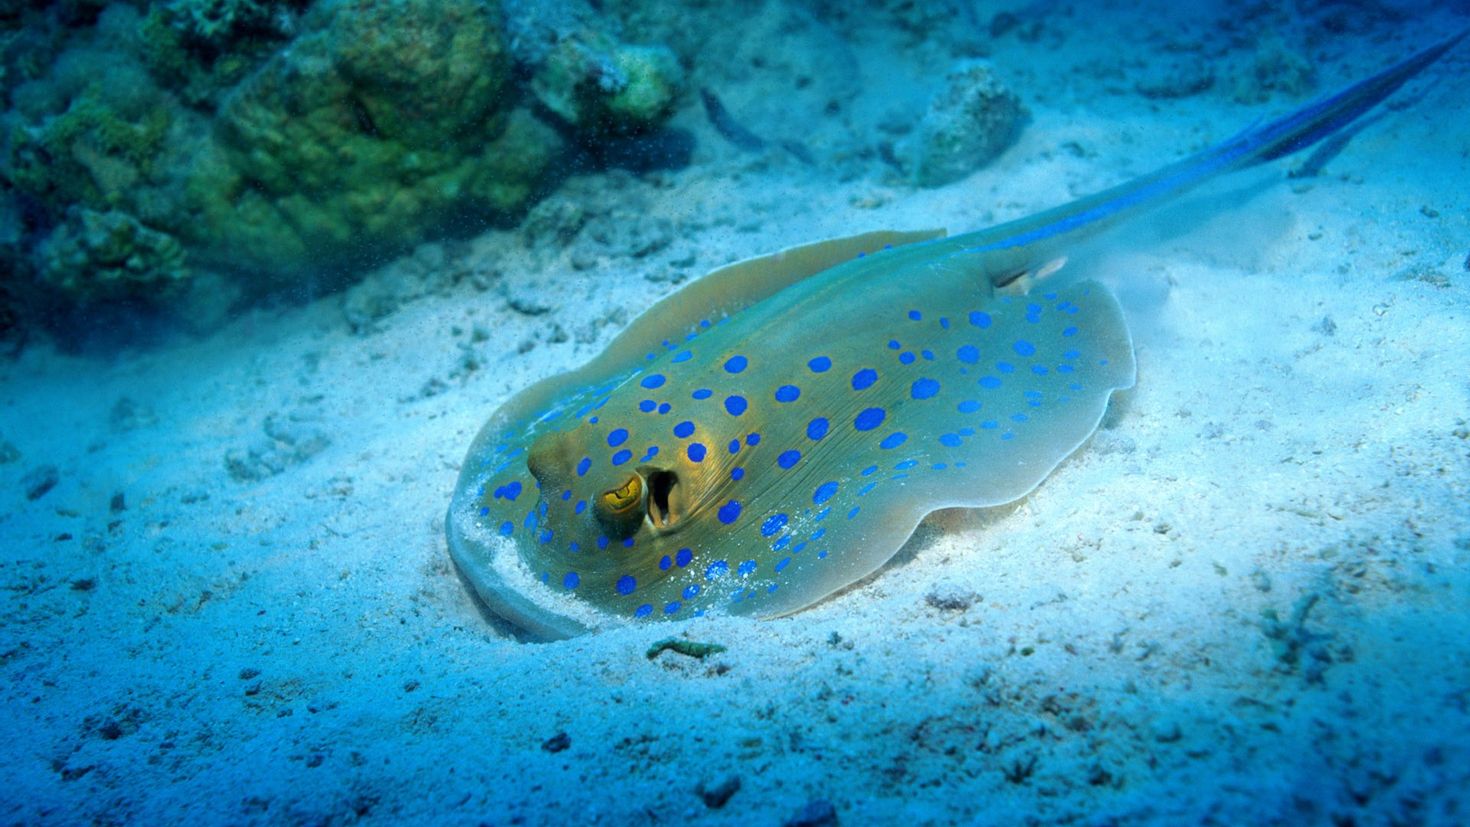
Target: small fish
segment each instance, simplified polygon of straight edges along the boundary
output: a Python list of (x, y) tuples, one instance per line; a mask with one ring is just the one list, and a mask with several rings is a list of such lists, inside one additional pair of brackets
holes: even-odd
[(622, 622), (676, 619), (719, 613), (772, 617), (797, 611), (868, 575), (892, 557), (926, 514), (944, 507), (998, 505), (1025, 496), (1095, 431), (1113, 392), (1134, 383), (1132, 342), (1117, 302), (1101, 284), (1087, 280), (1054, 287), (1046, 278), (1080, 239), (1226, 172), (1289, 155), (1341, 130), (1463, 39), (1464, 31), (1366, 80), (1137, 180), (1015, 222), (946, 239), (941, 232), (876, 232), (803, 246), (719, 269), (653, 306), (586, 366), (523, 389), (491, 416), (470, 449), (447, 514), (450, 554), (489, 608), (537, 638), (558, 638)]
[[(766, 140), (742, 126), (728, 111), (718, 97), (707, 88), (701, 88), (700, 95), (708, 119), (717, 132), (733, 145), (747, 152), (760, 152), (768, 146)], [(804, 144), (793, 140), (780, 140), (778, 145), (806, 165), (813, 165), (816, 161)]]

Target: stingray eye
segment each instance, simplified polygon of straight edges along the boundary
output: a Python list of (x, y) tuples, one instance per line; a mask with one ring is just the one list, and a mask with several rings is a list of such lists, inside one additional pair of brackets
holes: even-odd
[(605, 491), (597, 498), (594, 508), (594, 513), (605, 534), (612, 540), (622, 540), (633, 535), (641, 524), (645, 514), (645, 486), (641, 475), (634, 473), (619, 487)]

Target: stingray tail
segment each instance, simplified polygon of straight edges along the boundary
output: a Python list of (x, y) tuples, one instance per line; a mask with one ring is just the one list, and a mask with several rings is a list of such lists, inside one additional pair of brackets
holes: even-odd
[(1335, 134), (1376, 106), (1469, 35), (1468, 28), (1364, 80), (1277, 119), (1258, 124), (1221, 143), (1150, 174), (1098, 193), (1011, 223), (954, 239), (967, 253), (997, 252), (997, 266), (991, 268), (991, 280), (999, 286), (1029, 271), (1060, 252), (1060, 248), (1203, 183), (1219, 175), (1290, 155)]

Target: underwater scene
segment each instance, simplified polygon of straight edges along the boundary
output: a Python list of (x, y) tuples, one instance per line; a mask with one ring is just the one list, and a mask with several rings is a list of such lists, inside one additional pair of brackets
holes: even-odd
[(1470, 821), (1470, 3), (1308, 0), (1288, 4), (970, 0), (9, 0), (0, 9), (0, 824), (1459, 825)]

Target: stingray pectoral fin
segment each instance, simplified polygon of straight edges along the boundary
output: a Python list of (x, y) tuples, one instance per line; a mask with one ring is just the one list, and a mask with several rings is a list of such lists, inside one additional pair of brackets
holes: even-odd
[(866, 430), (842, 429), (822, 443), (835, 449), (813, 455), (801, 482), (817, 492), (811, 508), (791, 514), (792, 542), (807, 546), (780, 569), (779, 590), (761, 603), (759, 613), (785, 614), (802, 608), (874, 572), (898, 551), (924, 516), (940, 508), (994, 506), (1014, 501), (1030, 493), (1098, 428), (1114, 391), (1133, 385), (1135, 368), (1131, 339), (1116, 299), (1099, 283), (1088, 281), (1020, 296), (998, 296), (972, 312), (966, 324), (899, 327), (906, 346), (927, 347), (936, 359), (918, 361), (890, 381), (887, 374), (861, 395), (861, 414), (848, 405), (832, 421), (859, 419), (873, 411)]
[(588, 368), (596, 368), (595, 375), (605, 375), (613, 366), (634, 365), (648, 353), (662, 351), (664, 341), (677, 341), (701, 328), (701, 323), (710, 323), (741, 311), (809, 277), (850, 260), (885, 249), (945, 237), (943, 228), (914, 231), (878, 231), (791, 247), (776, 253), (740, 261), (714, 270), (652, 306), (631, 323)]

